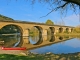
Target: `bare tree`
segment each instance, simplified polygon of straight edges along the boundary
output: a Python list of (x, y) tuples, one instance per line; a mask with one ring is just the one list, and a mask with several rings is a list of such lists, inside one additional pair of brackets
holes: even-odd
[[(41, 3), (45, 3), (49, 4), (50, 8), (49, 6), (50, 10), (50, 11), (46, 16), (53, 12), (54, 11), (60, 10), (63, 14), (65, 10), (66, 11), (67, 11), (69, 7), (70, 8), (74, 11), (72, 12), (76, 12), (77, 9), (80, 9), (80, 0), (31, 0), (32, 5), (33, 4), (35, 4), (37, 2)], [(30, 1), (30, 0), (26, 0), (29, 1)], [(43, 15), (43, 17), (44, 17), (44, 16)]]

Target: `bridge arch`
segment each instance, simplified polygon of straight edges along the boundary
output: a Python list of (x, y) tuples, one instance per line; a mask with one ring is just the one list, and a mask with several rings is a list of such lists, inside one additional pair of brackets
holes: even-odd
[(39, 33), (39, 35), (42, 35), (43, 31), (42, 33), (43, 29), (43, 28), (39, 26), (32, 26), (35, 27), (38, 29)]
[(73, 32), (73, 28), (71, 28), (71, 32)]
[[(0, 34), (8, 34), (11, 33), (12, 35), (13, 33), (17, 33), (18, 36), (17, 37), (20, 37), (20, 41), (19, 44), (17, 46), (21, 46), (23, 44), (22, 35), (23, 35), (23, 30), (22, 27), (19, 26), (14, 24), (6, 24), (6, 25), (2, 26), (0, 30)], [(5, 30), (3, 31), (3, 30)], [(20, 44), (22, 44), (20, 45)], [(3, 32), (2, 32), (3, 31)], [(5, 31), (5, 32), (4, 31)], [(1, 33), (2, 32), (2, 33)], [(3, 32), (4, 32), (4, 33)]]
[(49, 27), (48, 32), (47, 30), (47, 34), (54, 35), (55, 29), (54, 27)]
[(49, 27), (51, 31), (51, 35), (53, 35), (55, 31), (55, 28), (53, 27)]
[(69, 28), (66, 28), (65, 32), (68, 33), (69, 32)]
[(63, 28), (61, 26), (59, 29), (59, 33), (62, 33), (63, 32)]
[(8, 25), (3, 25), (5, 26), (1, 27), (0, 31), (2, 32), (4, 30), (6, 31), (3, 33), (7, 33), (11, 31), (11, 33), (20, 33), (21, 37), (23, 33), (23, 29), (19, 26), (14, 24), (6, 24)]

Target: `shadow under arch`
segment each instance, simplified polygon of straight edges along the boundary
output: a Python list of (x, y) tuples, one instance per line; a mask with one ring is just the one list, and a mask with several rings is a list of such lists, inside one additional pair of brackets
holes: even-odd
[(55, 29), (54, 27), (49, 27), (48, 30), (47, 34), (52, 35), (54, 35)]
[(59, 33), (62, 33), (63, 32), (63, 28), (61, 26), (59, 29)]
[(69, 31), (69, 28), (66, 28), (65, 34), (66, 33), (70, 32)]
[(54, 35), (55, 29), (54, 27), (48, 27), (51, 29), (51, 33), (53, 33)]
[[(0, 29), (3, 30), (4, 29), (9, 30), (13, 29), (14, 30), (17, 32), (20, 32), (22, 36), (23, 29), (19, 26), (14, 24), (9, 24), (4, 26)], [(19, 30), (16, 30), (17, 29)], [(6, 32), (7, 32), (7, 31), (6, 30)]]
[[(16, 33), (20, 33), (16, 36), (19, 37), (20, 37), (20, 41), (18, 45), (17, 46), (21, 46), (23, 42), (22, 37), (23, 33), (23, 29), (19, 26), (14, 24), (8, 24), (4, 26), (0, 29), (0, 34), (3, 34), (1, 33), (4, 29), (5, 30), (7, 31), (3, 33), (5, 34), (6, 32), (6, 34), (11, 33), (11, 34)], [(13, 31), (14, 32), (9, 32), (9, 31)], [(20, 44), (21, 45), (19, 45), (19, 44)]]
[(71, 32), (73, 32), (73, 30), (75, 29), (71, 28)]
[(33, 26), (36, 27), (38, 29), (40, 37), (42, 34), (42, 29), (43, 31), (42, 27), (38, 26)]

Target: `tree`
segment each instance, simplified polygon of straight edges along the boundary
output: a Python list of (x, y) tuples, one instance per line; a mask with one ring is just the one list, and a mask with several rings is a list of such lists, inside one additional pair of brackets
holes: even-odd
[(50, 20), (48, 19), (46, 22), (46, 24), (53, 25), (55, 24)]
[(80, 33), (80, 25), (79, 25), (75, 27), (73, 31), (73, 32), (78, 33)]
[[(68, 11), (69, 8), (73, 9), (73, 12), (76, 12), (76, 10), (80, 9), (80, 0), (31, 0), (31, 1), (32, 5), (36, 3), (37, 2), (45, 4), (44, 3), (50, 4), (49, 5), (49, 7), (48, 7), (50, 10), (51, 11), (44, 16), (43, 17), (47, 16), (48, 15), (54, 11), (60, 10), (62, 14), (63, 13), (64, 15), (64, 12)], [(30, 0), (26, 0), (29, 1), (30, 1)]]
[(0, 21), (14, 21), (12, 18), (5, 16), (0, 14)]
[(62, 0), (70, 3), (72, 3), (76, 4), (80, 6), (80, 0)]

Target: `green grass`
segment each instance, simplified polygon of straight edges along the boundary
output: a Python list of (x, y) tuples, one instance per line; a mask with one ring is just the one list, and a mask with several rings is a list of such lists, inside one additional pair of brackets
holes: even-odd
[(80, 53), (73, 53), (71, 54), (32, 54), (28, 56), (15, 55), (7, 54), (0, 54), (0, 60), (52, 60), (50, 59), (55, 60), (64, 60), (62, 59), (66, 60), (64, 59), (69, 60), (80, 60)]
[(17, 55), (5, 54), (0, 54), (0, 60), (43, 60), (43, 57), (39, 56), (37, 58), (34, 54), (34, 56), (23, 56)]

